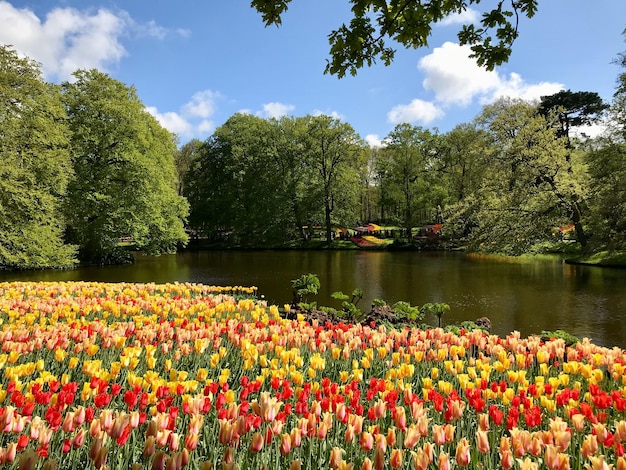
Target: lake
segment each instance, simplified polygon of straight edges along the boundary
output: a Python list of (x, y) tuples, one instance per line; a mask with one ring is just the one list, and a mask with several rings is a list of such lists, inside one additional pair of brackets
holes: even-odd
[[(138, 256), (134, 265), (84, 268), (60, 271), (0, 272), (0, 280), (66, 281), (77, 280), (115, 282), (191, 282), (227, 286), (232, 285), (255, 286), (269, 302), (283, 305), (292, 299), (291, 280), (305, 273), (317, 273), (321, 282), (320, 294), (309, 299), (324, 305), (339, 307), (339, 302), (331, 297), (331, 292), (340, 291), (349, 294), (356, 288), (361, 288), (366, 296), (357, 306), (366, 311), (374, 298), (379, 298), (391, 303), (402, 300), (418, 306), (428, 302), (445, 302), (452, 308), (443, 317), (443, 325), (486, 316), (492, 321), (492, 333), (504, 336), (515, 329), (525, 336), (547, 330), (563, 329), (578, 337), (588, 337), (598, 345), (626, 347), (626, 270), (569, 265), (557, 258), (528, 261), (460, 253), (432, 252), (324, 251), (270, 251), (213, 251), (187, 252), (156, 257)], [(424, 319), (427, 323), (436, 324), (436, 317)]]

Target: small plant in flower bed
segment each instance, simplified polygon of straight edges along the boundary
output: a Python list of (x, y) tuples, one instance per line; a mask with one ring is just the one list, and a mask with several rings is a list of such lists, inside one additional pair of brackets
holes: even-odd
[(0, 464), (9, 469), (301, 469), (498, 469), (624, 469), (626, 433), (626, 356), (620, 348), (602, 348), (585, 339), (569, 347), (562, 338), (521, 337), (515, 332), (503, 338), (475, 329), (455, 333), (439, 328), (391, 328), (361, 324), (306, 322), (302, 316), (289, 320), (280, 317), (278, 307), (251, 298), (237, 300), (234, 295), (254, 294), (255, 289), (212, 287), (194, 284), (0, 283)]

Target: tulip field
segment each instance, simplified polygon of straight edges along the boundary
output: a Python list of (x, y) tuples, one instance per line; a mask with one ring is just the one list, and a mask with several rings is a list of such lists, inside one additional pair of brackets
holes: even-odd
[(214, 287), (195, 284), (113, 284), (80, 282), (38, 283), (0, 283), (0, 467), (10, 469), (442, 469), (626, 469), (626, 356), (622, 349), (598, 347), (586, 339), (568, 348), (561, 339), (522, 338), (515, 332), (504, 338), (476, 329), (455, 334), (442, 329), (392, 328), (375, 324), (320, 324), (284, 319), (283, 309), (259, 300), (253, 287)]

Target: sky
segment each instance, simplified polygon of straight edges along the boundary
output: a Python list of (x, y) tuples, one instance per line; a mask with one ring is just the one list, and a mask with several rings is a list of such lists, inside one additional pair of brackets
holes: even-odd
[[(540, 0), (536, 17), (520, 21), (519, 32), (509, 62), (491, 71), (479, 68), (456, 37), (460, 21), (478, 21), (482, 12), (469, 8), (462, 17), (450, 17), (435, 26), (427, 48), (406, 49), (398, 44), (395, 61), (387, 68), (381, 62), (340, 79), (323, 73), (329, 53), (328, 34), (350, 19), (349, 2), (334, 0), (293, 0), (280, 26), (265, 27), (260, 14), (244, 0), (129, 0), (0, 0), (0, 42), (39, 62), (46, 80), (55, 83), (71, 80), (74, 70), (95, 68), (136, 89), (139, 99), (164, 127), (177, 134), (181, 145), (194, 138), (205, 140), (234, 113), (244, 112), (263, 117), (298, 116), (328, 114), (350, 124), (371, 145), (376, 145), (400, 123), (408, 123), (444, 133), (477, 117), (484, 106), (503, 96), (531, 100), (563, 90), (596, 92), (610, 103), (620, 69), (614, 59), (626, 50), (626, 0)], [(483, 0), (478, 6), (486, 9), (496, 2)]]

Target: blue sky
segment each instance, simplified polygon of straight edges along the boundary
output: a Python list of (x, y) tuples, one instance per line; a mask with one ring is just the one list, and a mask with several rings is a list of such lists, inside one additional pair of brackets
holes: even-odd
[[(46, 79), (55, 83), (71, 79), (71, 73), (78, 68), (97, 68), (128, 85), (133, 85), (150, 112), (183, 143), (193, 138), (205, 139), (236, 112), (246, 112), (263, 117), (286, 115), (329, 114), (351, 124), (359, 135), (373, 144), (384, 138), (398, 123), (405, 122), (444, 132), (479, 115), (483, 105), (505, 95), (532, 100), (565, 89), (596, 92), (610, 102), (620, 68), (612, 62), (626, 47), (623, 32), (626, 27), (626, 0), (540, 0), (538, 14), (531, 20), (523, 20), (510, 62), (490, 72), (476, 66), (457, 42), (458, 18), (451, 18), (444, 24), (436, 25), (427, 49), (407, 50), (398, 45), (395, 62), (389, 67), (379, 64), (342, 79), (323, 74), (329, 48), (326, 35), (349, 19), (349, 2), (334, 0), (294, 0), (279, 27), (265, 27), (259, 14), (246, 1), (136, 0), (127, 1), (91, 0), (0, 0), (0, 43), (9, 45), (41, 63)], [(480, 11), (468, 10), (466, 18), (480, 18)], [(494, 1), (483, 1), (479, 6), (490, 7)]]

